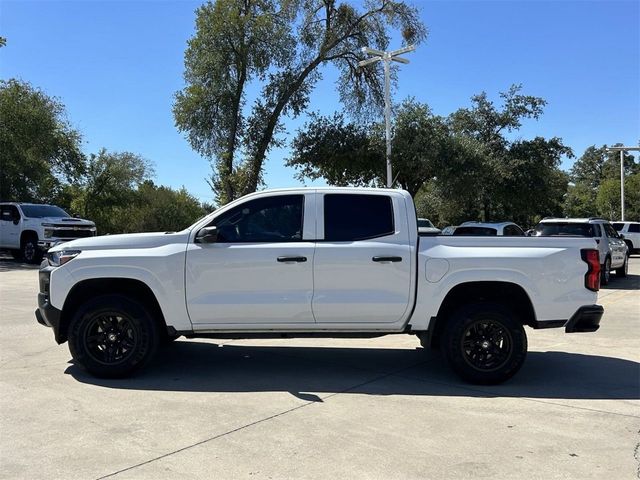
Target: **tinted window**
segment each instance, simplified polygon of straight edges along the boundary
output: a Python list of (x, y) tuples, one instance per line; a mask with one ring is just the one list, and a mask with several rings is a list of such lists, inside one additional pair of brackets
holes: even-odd
[(612, 224), (604, 224), (603, 227), (606, 233), (607, 237), (612, 238), (619, 238), (619, 234), (616, 231), (611, 225)]
[(420, 227), (425, 228), (435, 228), (433, 224), (427, 219), (418, 219), (417, 222), (419, 229)]
[(326, 194), (324, 198), (324, 216), (325, 240), (332, 241), (350, 241), (361, 240), (394, 234), (393, 211), (391, 197), (382, 195), (336, 194)]
[(17, 218), (18, 220), (20, 217), (19, 212), (15, 206), (10, 205), (6, 205), (1, 207), (0, 212), (0, 219), (4, 221), (12, 221)]
[(70, 215), (62, 209), (56, 206), (48, 205), (21, 205), (21, 208), (25, 216), (31, 218), (58, 217), (69, 217)]
[(630, 224), (628, 230), (628, 232), (633, 233), (640, 233), (640, 224), (636, 224)]
[(524, 236), (524, 232), (517, 226), (515, 225), (506, 225), (504, 229), (504, 235), (507, 236)]
[(624, 226), (624, 223), (619, 223), (617, 222), (612, 224), (615, 230), (619, 231), (623, 230)]
[(536, 236), (573, 236), (592, 237), (596, 236), (593, 225), (586, 223), (560, 222), (556, 222), (552, 223), (541, 223), (536, 226)]
[(497, 230), (493, 228), (486, 227), (482, 227), (460, 226), (462, 227), (457, 227), (453, 233), (454, 236), (497, 236)]
[(227, 243), (268, 242), (287, 242), (298, 241), (302, 240), (303, 218), (303, 209), (304, 195), (285, 195), (267, 197), (245, 202), (224, 213), (212, 222), (218, 229), (218, 242)]

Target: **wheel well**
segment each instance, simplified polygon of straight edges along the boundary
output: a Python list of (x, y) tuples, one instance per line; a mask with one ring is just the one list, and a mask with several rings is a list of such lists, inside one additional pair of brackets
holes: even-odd
[(515, 312), (524, 325), (534, 326), (536, 320), (534, 308), (529, 297), (523, 288), (517, 284), (506, 282), (468, 282), (456, 286), (449, 291), (442, 303), (435, 319), (435, 327), (431, 330), (431, 346), (436, 348), (439, 344), (439, 339), (443, 333), (446, 322), (453, 312), (462, 306), (470, 303), (485, 302), (493, 302), (502, 304), (507, 306)]
[(28, 238), (34, 236), (37, 242), (38, 237), (37, 232), (36, 232), (32, 230), (26, 230), (21, 233), (20, 240), (20, 244), (22, 247), (22, 243)]
[(159, 328), (160, 335), (167, 335), (167, 326), (162, 311), (156, 298), (153, 292), (146, 284), (139, 280), (123, 278), (102, 278), (82, 281), (73, 286), (66, 299), (63, 307), (60, 322), (60, 336), (61, 342), (66, 341), (67, 337), (68, 327), (77, 309), (88, 300), (100, 295), (111, 294), (120, 294), (139, 301), (149, 308), (151, 313)]

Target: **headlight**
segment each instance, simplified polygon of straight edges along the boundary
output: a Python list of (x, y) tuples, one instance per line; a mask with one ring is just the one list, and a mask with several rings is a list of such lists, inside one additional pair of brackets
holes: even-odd
[(60, 250), (62, 251), (50, 252), (47, 254), (47, 258), (49, 265), (57, 267), (63, 265), (77, 256), (82, 251), (76, 250)]

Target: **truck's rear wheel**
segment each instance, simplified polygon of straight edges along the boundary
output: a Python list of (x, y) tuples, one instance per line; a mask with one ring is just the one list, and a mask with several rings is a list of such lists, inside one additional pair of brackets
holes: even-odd
[(451, 368), (463, 379), (476, 384), (495, 384), (503, 382), (512, 377), (523, 365), (527, 352), (527, 340), (523, 325), (511, 310), (499, 304), (489, 303), (477, 303), (464, 306), (454, 312), (447, 322), (443, 338), (442, 349)]
[(138, 301), (122, 295), (103, 295), (90, 300), (79, 308), (70, 324), (68, 338), (70, 351), (75, 361), (94, 376), (111, 378), (127, 376), (148, 363), (156, 352), (159, 342), (158, 328), (148, 309)]
[(21, 250), (20, 250), (22, 259), (27, 263), (34, 264), (40, 263), (42, 259), (43, 255), (42, 251), (39, 249), (37, 237), (34, 235), (28, 235), (21, 241)]

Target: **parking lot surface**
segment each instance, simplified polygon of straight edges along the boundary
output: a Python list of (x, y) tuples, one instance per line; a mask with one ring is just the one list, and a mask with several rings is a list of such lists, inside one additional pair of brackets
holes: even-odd
[(71, 362), (67, 345), (56, 346), (51, 331), (35, 323), (37, 268), (15, 263), (6, 258), (0, 259), (0, 478), (113, 478), (122, 479), (165, 478), (195, 479), (248, 478), (254, 479), (309, 478), (425, 479), (429, 478), (628, 479), (639, 477), (640, 446), (640, 257), (631, 258), (630, 275), (601, 290), (599, 302), (606, 308), (599, 332), (588, 334), (566, 334), (560, 329), (534, 331), (528, 328), (529, 354), (522, 370), (510, 381), (500, 386), (480, 387), (463, 383), (449, 371), (439, 354), (421, 349), (415, 336), (399, 335), (374, 339), (180, 340), (161, 351), (157, 361), (133, 379), (101, 380), (90, 377)]

